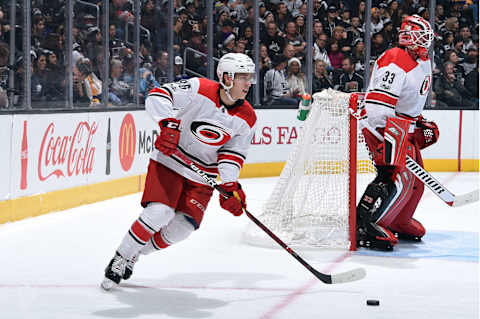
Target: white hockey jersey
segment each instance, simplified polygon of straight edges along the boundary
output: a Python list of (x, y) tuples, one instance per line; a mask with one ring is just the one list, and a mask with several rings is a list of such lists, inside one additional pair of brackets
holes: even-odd
[(387, 117), (404, 116), (408, 118), (416, 118), (422, 113), (432, 81), (432, 77), (431, 64), (430, 60), (424, 61), (420, 59), (414, 60), (403, 48), (393, 48), (386, 51), (379, 57), (375, 63), (365, 98), (365, 108), (368, 118), (368, 122), (371, 128), (385, 127), (386, 123)]
[[(237, 181), (254, 133), (254, 126), (256, 122), (256, 114), (251, 105), (246, 101), (241, 105), (228, 108), (222, 105), (219, 95), (220, 83), (204, 78), (194, 78), (173, 83), (165, 84), (160, 88), (155, 88), (150, 91), (145, 103), (146, 110), (156, 123), (165, 118), (172, 117), (181, 120), (180, 127), (181, 132), (178, 149), (211, 177), (216, 178), (219, 173), (222, 182)], [(151, 158), (187, 178), (196, 182), (205, 184), (202, 178), (190, 170), (182, 160), (174, 156), (168, 157), (154, 148)]]

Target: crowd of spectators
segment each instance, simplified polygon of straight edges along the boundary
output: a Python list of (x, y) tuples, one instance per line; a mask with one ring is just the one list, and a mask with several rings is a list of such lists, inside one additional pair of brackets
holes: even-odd
[[(266, 105), (297, 105), (300, 98), (307, 90), (306, 69), (306, 28), (307, 0), (274, 0), (261, 2), (248, 0), (223, 0), (214, 3), (214, 55), (217, 59), (228, 52), (240, 52), (253, 56), (254, 5), (259, 7), (260, 47), (259, 60), (261, 104)], [(105, 60), (103, 47), (102, 0), (84, 0), (74, 5), (73, 52), (73, 98), (75, 106), (91, 106), (102, 105), (102, 88), (107, 84), (109, 88), (108, 104), (118, 106), (135, 102), (134, 24), (135, 20), (133, 0), (110, 0), (109, 57)], [(364, 36), (366, 2), (356, 0), (326, 1), (313, 0), (313, 71), (312, 93), (328, 88), (349, 92), (364, 90), (365, 52)], [(457, 1), (449, 0), (436, 0), (435, 21), (433, 100), (436, 106), (472, 107), (478, 104), (478, 32), (478, 0)], [(32, 70), (32, 105), (50, 106), (55, 104), (64, 105), (66, 97), (66, 35), (65, 0), (32, 0), (32, 14), (31, 44)], [(206, 0), (176, 0), (173, 30), (174, 70), (175, 80), (196, 76), (207, 76), (206, 44), (207, 24)], [(168, 45), (167, 36), (168, 0), (141, 0), (141, 24), (138, 79), (138, 98), (141, 104), (149, 89), (166, 82), (168, 77)], [(428, 0), (373, 0), (371, 12), (371, 63), (386, 50), (397, 45), (397, 35), (403, 18), (408, 15), (417, 14), (429, 20)], [(9, 32), (9, 1), (0, 4), (0, 70), (7, 64), (2, 61), (2, 54), (8, 54)], [(22, 27), (17, 32), (16, 52), (18, 59), (12, 67), (15, 71), (15, 88), (18, 93), (23, 90)], [(110, 63), (110, 75), (103, 74), (103, 63)], [(16, 21), (21, 21), (22, 8), (18, 7)], [(0, 91), (0, 108), (3, 101)]]

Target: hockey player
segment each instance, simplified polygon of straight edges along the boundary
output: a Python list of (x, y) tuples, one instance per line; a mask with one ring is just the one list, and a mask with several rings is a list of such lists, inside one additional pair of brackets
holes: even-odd
[(439, 132), (435, 123), (426, 121), (421, 115), (432, 81), (431, 63), (428, 56), (428, 49), (432, 43), (433, 33), (429, 22), (416, 15), (404, 18), (399, 34), (399, 47), (389, 49), (380, 56), (375, 63), (364, 101), (366, 117), (360, 124), (364, 123), (363, 133), (377, 170), (377, 176), (367, 187), (357, 207), (357, 245), (380, 250), (392, 250), (399, 238), (418, 240), (426, 233), (421, 223), (412, 217), (423, 193), (424, 185), (405, 167), (406, 155), (408, 155), (423, 167), (420, 150), (436, 142)]
[(214, 189), (208, 185), (179, 158), (174, 154), (177, 150), (187, 157), (212, 178), (220, 175), (223, 184), (220, 186), (233, 196), (227, 198), (220, 196), (220, 206), (236, 216), (241, 215), (246, 205), (244, 192), (237, 180), (253, 135), (256, 118), (255, 111), (245, 99), (251, 85), (255, 83), (255, 65), (249, 57), (240, 53), (230, 53), (223, 56), (218, 63), (217, 73), (220, 83), (204, 78), (194, 78), (164, 85), (150, 91), (145, 104), (146, 111), (160, 127), (160, 132), (155, 142), (155, 147), (150, 160), (141, 204), (144, 208), (138, 219), (131, 226), (106, 269), (102, 287), (107, 290), (131, 276), (134, 265), (140, 254), (146, 254), (165, 248), (187, 238), (193, 231), (199, 228), (208, 203)]

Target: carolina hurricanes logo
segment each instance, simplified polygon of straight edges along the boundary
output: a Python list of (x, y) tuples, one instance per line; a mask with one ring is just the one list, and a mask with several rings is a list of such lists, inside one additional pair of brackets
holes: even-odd
[(430, 88), (431, 82), (431, 77), (430, 75), (426, 75), (424, 80), (421, 86), (420, 91), (420, 95), (426, 95), (428, 92)]
[(217, 125), (206, 122), (200, 121), (194, 121), (191, 125), (191, 131), (197, 140), (208, 145), (215, 146), (219, 146), (225, 144), (231, 137), (229, 133), (223, 128)]

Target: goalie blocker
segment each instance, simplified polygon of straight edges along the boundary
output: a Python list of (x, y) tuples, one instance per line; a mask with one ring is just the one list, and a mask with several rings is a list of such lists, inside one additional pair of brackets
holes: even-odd
[[(423, 163), (420, 150), (436, 142), (439, 134), (437, 126), (432, 122), (427, 122), (423, 118), (411, 119), (396, 117), (389, 117), (385, 128), (378, 128), (374, 134), (367, 128), (362, 129), (367, 145), (370, 150), (377, 169), (377, 176), (367, 187), (357, 207), (357, 246), (386, 250), (392, 250), (399, 238), (419, 241), (425, 233), (424, 227), (412, 217), (424, 190), (424, 185), (405, 167), (407, 154), (423, 168)], [(377, 134), (383, 135), (383, 141), (377, 138)]]

